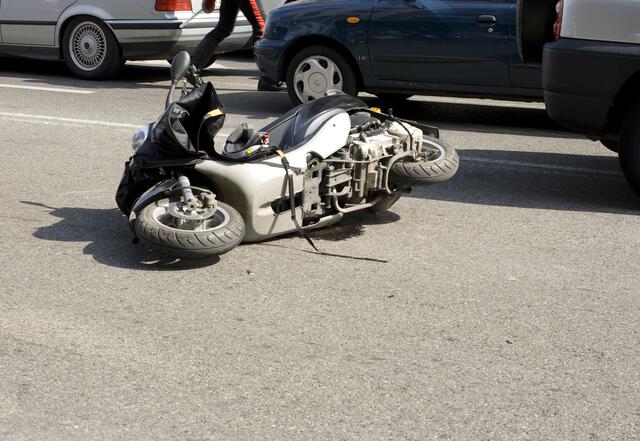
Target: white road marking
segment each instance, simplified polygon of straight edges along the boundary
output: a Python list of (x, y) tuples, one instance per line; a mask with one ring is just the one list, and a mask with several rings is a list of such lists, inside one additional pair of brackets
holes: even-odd
[(4, 121), (19, 122), (24, 123), (48, 125), (58, 126), (73, 127), (79, 127), (80, 125), (76, 123), (65, 123), (53, 121), (47, 121), (37, 120), (25, 118), (16, 118), (12, 117), (0, 116), (0, 119)]
[[(39, 115), (34, 115), (0, 112), (0, 120), (8, 121), (32, 123), (47, 125), (72, 124), (76, 126), (84, 124), (92, 124), (119, 128), (134, 129), (140, 129), (144, 124), (135, 125), (131, 124), (117, 123), (102, 121), (67, 118), (54, 117)], [(216, 134), (215, 139), (215, 143), (223, 143), (227, 140), (225, 139), (232, 133), (225, 130)]]
[(17, 85), (9, 84), (0, 84), (0, 88), (6, 88), (21, 89), (41, 91), (61, 93), (82, 94), (94, 94), (96, 91), (81, 90), (77, 89), (48, 87), (34, 86)]
[(23, 118), (31, 120), (34, 122), (45, 122), (50, 121), (66, 123), (70, 123), (94, 125), (113, 127), (119, 127), (124, 128), (137, 129), (143, 126), (143, 124), (136, 125), (132, 124), (120, 123), (96, 120), (79, 119), (73, 118), (56, 117), (43, 115), (39, 115), (16, 113), (0, 112), (0, 116), (10, 118)]
[(605, 175), (607, 176), (618, 177), (622, 176), (621, 171), (606, 170), (582, 167), (564, 166), (549, 164), (545, 164), (530, 162), (482, 158), (461, 155), (461, 162), (464, 163), (466, 161), (491, 164), (511, 166), (522, 167), (536, 168), (548, 170), (568, 172), (574, 172)]

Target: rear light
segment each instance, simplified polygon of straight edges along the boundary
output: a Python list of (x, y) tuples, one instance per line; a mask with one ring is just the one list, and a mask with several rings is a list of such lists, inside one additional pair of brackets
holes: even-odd
[(553, 26), (554, 38), (556, 41), (560, 39), (562, 26), (563, 14), (564, 0), (560, 0), (556, 5), (556, 20)]
[(192, 11), (192, 7), (191, 0), (156, 0), (155, 6), (155, 10), (161, 12), (187, 11)]

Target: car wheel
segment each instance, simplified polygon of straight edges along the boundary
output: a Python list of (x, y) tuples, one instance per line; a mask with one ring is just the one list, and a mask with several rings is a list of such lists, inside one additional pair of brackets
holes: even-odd
[(297, 105), (323, 97), (327, 91), (334, 89), (340, 90), (347, 94), (355, 96), (358, 91), (354, 70), (344, 56), (335, 50), (325, 46), (313, 46), (304, 49), (294, 56), (288, 67), (286, 77), (288, 93), (293, 103)]
[(628, 113), (623, 123), (620, 134), (619, 145), (619, 158), (624, 175), (637, 194), (640, 195), (640, 102), (638, 102)]
[(89, 17), (77, 17), (72, 20), (66, 28), (63, 38), (63, 52), (66, 64), (76, 76), (87, 79), (106, 79), (115, 76), (120, 70), (124, 63), (121, 49), (114, 35), (106, 25), (97, 19)]

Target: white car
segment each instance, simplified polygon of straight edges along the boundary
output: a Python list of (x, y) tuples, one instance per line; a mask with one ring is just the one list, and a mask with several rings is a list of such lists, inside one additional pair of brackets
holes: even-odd
[[(218, 9), (210, 14), (193, 15), (200, 10), (202, 0), (0, 0), (0, 54), (41, 59), (64, 59), (71, 71), (81, 78), (102, 79), (116, 75), (126, 60), (157, 59), (169, 59), (180, 50), (194, 48), (204, 36), (216, 25), (219, 16)], [(247, 20), (240, 14), (234, 33), (217, 48), (220, 53), (244, 48), (251, 37), (251, 27)], [(277, 0), (261, 0), (260, 5), (265, 15), (283, 1)]]
[(562, 124), (595, 140), (599, 140), (610, 149), (618, 152), (622, 168), (627, 179), (636, 192), (640, 195), (640, 0), (519, 0), (518, 21), (519, 44), (525, 63), (542, 64), (544, 94), (547, 111), (551, 118)]

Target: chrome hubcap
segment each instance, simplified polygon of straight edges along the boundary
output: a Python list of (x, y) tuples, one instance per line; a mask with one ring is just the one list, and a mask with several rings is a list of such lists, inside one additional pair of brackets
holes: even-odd
[(183, 213), (177, 207), (177, 203), (165, 199), (157, 202), (151, 214), (153, 219), (160, 224), (168, 228), (177, 230), (188, 231), (205, 232), (223, 227), (230, 221), (230, 215), (224, 208), (220, 207), (211, 210), (205, 209), (198, 211)]
[(424, 139), (423, 142), (423, 146), (421, 154), (419, 155), (424, 161), (431, 162), (436, 161), (446, 156), (446, 152), (442, 146), (435, 142)]
[(342, 73), (338, 67), (331, 59), (320, 55), (316, 55), (303, 60), (297, 67), (294, 74), (294, 85), (296, 94), (302, 102), (308, 102), (323, 97), (327, 91), (332, 89), (343, 90), (343, 80)]
[(71, 35), (69, 43), (69, 51), (76, 66), (83, 70), (88, 71), (94, 70), (101, 65), (105, 58), (106, 54), (106, 38), (104, 33), (101, 28), (92, 22), (83, 22), (76, 26)]

